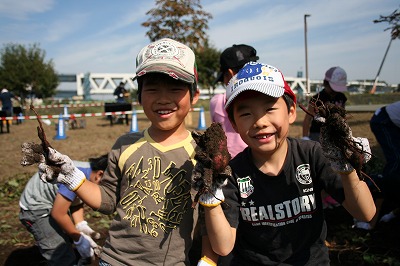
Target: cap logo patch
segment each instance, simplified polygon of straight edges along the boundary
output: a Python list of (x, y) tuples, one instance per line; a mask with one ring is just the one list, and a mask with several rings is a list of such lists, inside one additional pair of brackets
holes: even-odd
[(161, 41), (163, 42), (156, 43), (153, 47), (149, 47), (148, 51), (146, 52), (150, 53), (146, 55), (147, 59), (146, 61), (153, 60), (172, 60), (177, 62), (184, 67), (184, 63), (179, 60), (184, 56), (184, 47), (177, 47), (174, 43), (167, 41)]
[[(246, 65), (246, 67), (242, 68), (237, 75), (234, 86), (232, 86), (232, 90), (231, 91), (235, 90), (237, 87), (247, 82), (257, 80), (267, 80), (270, 82), (274, 82), (274, 78), (271, 74), (271, 73), (279, 71), (278, 70), (270, 66), (265, 65), (258, 63), (251, 63), (251, 62)], [(259, 74), (262, 73), (262, 75)]]
[(236, 55), (237, 59), (239, 62), (243, 60), (244, 60), (244, 56), (242, 52), (239, 50), (237, 52), (236, 50)]

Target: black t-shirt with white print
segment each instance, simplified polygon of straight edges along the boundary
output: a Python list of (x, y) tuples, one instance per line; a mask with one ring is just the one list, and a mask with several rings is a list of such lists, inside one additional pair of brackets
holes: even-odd
[(329, 166), (327, 159), (323, 156), (321, 147), (318, 142), (288, 138), (288, 153), (281, 173), (277, 176), (269, 176), (258, 170), (252, 162), (250, 150), (248, 147), (233, 159), (230, 164), (234, 173), (228, 183), (223, 189), (226, 203), (230, 206), (223, 210), (231, 226), (237, 228), (237, 234), (232, 265), (329, 265), (328, 250), (324, 243), (327, 231), (323, 213), (321, 190), (324, 189), (340, 203), (345, 199), (340, 178)]

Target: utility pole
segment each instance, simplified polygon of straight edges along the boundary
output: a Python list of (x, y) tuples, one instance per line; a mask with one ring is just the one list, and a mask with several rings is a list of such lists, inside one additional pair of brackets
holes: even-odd
[(309, 82), (308, 75), (308, 60), (307, 43), (307, 17), (312, 16), (309, 14), (305, 14), (304, 17), (304, 31), (305, 49), (305, 66), (306, 84), (306, 93), (309, 94), (310, 92)]
[(376, 90), (376, 87), (378, 82), (379, 76), (385, 60), (388, 52), (391, 45), (391, 41), (392, 42), (394, 38), (392, 36), (388, 45), (382, 61), (377, 73), (374, 83), (374, 84), (370, 92), (370, 94), (374, 94)]

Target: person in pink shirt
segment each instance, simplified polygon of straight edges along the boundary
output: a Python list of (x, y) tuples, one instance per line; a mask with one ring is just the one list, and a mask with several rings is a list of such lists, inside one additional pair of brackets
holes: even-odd
[[(221, 82), (226, 86), (231, 78), (247, 63), (251, 61), (257, 61), (259, 58), (255, 49), (251, 46), (243, 44), (235, 45), (226, 49), (221, 53), (220, 60), (220, 71), (215, 82), (216, 83)], [(236, 131), (232, 127), (224, 107), (226, 100), (226, 93), (214, 95), (210, 101), (210, 113), (212, 122), (219, 122), (221, 123), (227, 137), (228, 149), (232, 157), (233, 158), (247, 146)]]

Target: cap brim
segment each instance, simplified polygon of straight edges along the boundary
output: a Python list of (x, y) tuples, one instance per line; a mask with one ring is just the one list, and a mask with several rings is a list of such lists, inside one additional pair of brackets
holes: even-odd
[(255, 83), (251, 84), (248, 84), (250, 85), (243, 87), (232, 94), (227, 101), (224, 108), (227, 109), (235, 99), (237, 96), (246, 91), (254, 91), (262, 93), (271, 97), (277, 98), (281, 97), (284, 93), (284, 89), (283, 87), (269, 84), (264, 84), (262, 85)]
[(214, 80), (214, 85), (218, 83), (219, 82), (223, 82), (223, 72), (219, 72), (215, 81)]
[(195, 81), (195, 77), (193, 75), (179, 69), (171, 65), (161, 64), (154, 64), (146, 67), (137, 72), (135, 78), (139, 77), (148, 73), (161, 73), (166, 74), (172, 77), (173, 78), (178, 79), (191, 84), (196, 82)]
[(330, 81), (329, 84), (330, 86), (334, 91), (339, 92), (343, 92), (347, 91), (347, 86), (345, 85), (338, 85), (332, 84)]

